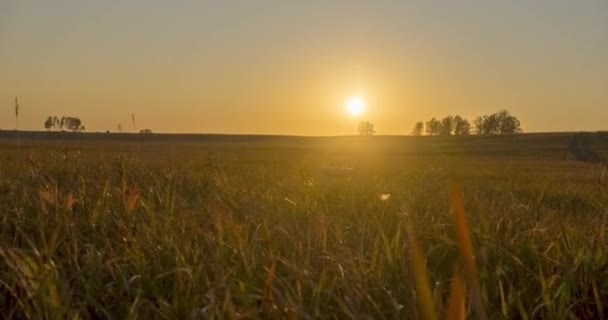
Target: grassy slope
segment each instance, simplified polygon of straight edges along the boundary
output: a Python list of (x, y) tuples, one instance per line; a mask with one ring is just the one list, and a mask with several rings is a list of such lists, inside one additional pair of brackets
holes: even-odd
[[(318, 138), (251, 136), (83, 135), (23, 133), (20, 152), (13, 137), (0, 133), (0, 256), (0, 306), (3, 316), (72, 317), (206, 318), (211, 316), (300, 317), (413, 318), (416, 312), (413, 288), (416, 275), (411, 270), (407, 227), (413, 224), (424, 251), (438, 311), (443, 310), (449, 280), (458, 257), (447, 197), (447, 179), (460, 180), (484, 298), (490, 317), (596, 318), (605, 313), (608, 288), (608, 242), (604, 237), (608, 200), (605, 181), (598, 183), (601, 166), (571, 160), (567, 147), (572, 134), (533, 134), (516, 136), (451, 138), (429, 137)], [(607, 140), (602, 137), (593, 145), (598, 150), (606, 150)], [(379, 194), (390, 194), (390, 200), (380, 201)]]

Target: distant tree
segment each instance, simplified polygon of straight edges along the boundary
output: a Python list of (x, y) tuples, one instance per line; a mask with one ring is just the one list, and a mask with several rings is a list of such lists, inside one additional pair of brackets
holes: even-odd
[(53, 117), (49, 116), (45, 122), (44, 121), (44, 126), (47, 131), (49, 131), (53, 129), (54, 127)]
[(482, 117), (484, 118), (483, 127), (483, 134), (488, 135), (500, 134), (499, 127), (499, 120), (496, 114), (490, 114), (492, 115)]
[(59, 127), (62, 131), (64, 129), (67, 124), (67, 117), (64, 116), (60, 119), (59, 123)]
[(439, 131), (439, 134), (443, 136), (447, 136), (452, 135), (453, 128), (454, 126), (454, 117), (450, 115), (442, 119)]
[(424, 128), (424, 126), (423, 122), (417, 122), (412, 130), (412, 133), (410, 133), (414, 136), (421, 136), (423, 132)]
[[(58, 130), (62, 128), (62, 123), (60, 119), (56, 116), (48, 116), (44, 124), (45, 129), (49, 130)], [(65, 118), (64, 121), (65, 123)]]
[(152, 132), (152, 130), (150, 129), (141, 129), (140, 132), (142, 134), (151, 134)]
[(506, 134), (514, 134), (523, 132), (520, 121), (514, 116), (510, 114), (506, 109), (497, 113), (477, 117), (474, 122), (474, 126), (477, 133), (483, 135)]
[(511, 115), (507, 110), (503, 110), (496, 114), (496, 116), (498, 119), (498, 130), (500, 134), (513, 134), (522, 132), (520, 121), (516, 117)]
[(72, 117), (65, 117), (64, 125), (66, 130), (76, 131), (75, 130), (75, 122)]
[(57, 116), (53, 116), (52, 120), (53, 124), (53, 129), (55, 130), (59, 130), (60, 128), (60, 120)]
[(483, 130), (484, 118), (481, 116), (479, 116), (474, 119), (473, 124), (476, 134), (482, 135), (483, 134), (484, 134)]
[(61, 119), (55, 116), (47, 117), (44, 123), (44, 128), (48, 130), (70, 130), (75, 132), (80, 131), (84, 131), (86, 128), (82, 125), (82, 121), (80, 119), (73, 117), (69, 117), (65, 116), (61, 117)]
[[(52, 119), (53, 124), (53, 128), (69, 130), (74, 132), (83, 131), (85, 130), (85, 128), (82, 124), (81, 120), (78, 118), (66, 116), (64, 116), (60, 119), (54, 116)], [(47, 122), (49, 121), (47, 118)], [(46, 121), (45, 124), (46, 126)]]
[(425, 123), (425, 130), (428, 135), (438, 135), (440, 132), (441, 126), (441, 122), (434, 117), (433, 118)]
[(468, 135), (470, 134), (471, 126), (468, 120), (463, 118), (458, 115), (456, 115), (453, 119), (454, 131), (454, 135)]
[(357, 130), (358, 134), (362, 136), (370, 136), (374, 134), (375, 134), (374, 126), (371, 122), (367, 121), (361, 121), (358, 125)]
[(71, 117), (68, 117), (67, 123), (66, 126), (67, 129), (75, 132), (79, 130), (81, 126), (81, 122), (80, 119)]

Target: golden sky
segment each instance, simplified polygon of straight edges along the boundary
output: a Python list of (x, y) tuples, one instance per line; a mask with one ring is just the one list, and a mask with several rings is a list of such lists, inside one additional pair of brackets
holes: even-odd
[[(272, 134), (322, 135), (352, 134), (359, 120), (373, 121), (379, 134), (409, 134), (415, 121), (458, 114), (469, 118), (507, 108), (521, 119), (525, 131), (608, 130), (608, 0), (423, 1), (391, 0), (365, 1), (290, 0), (178, 1), (144, 0), (106, 1), (68, 1), (0, 0), (0, 129), (15, 128), (13, 100), (18, 95), (21, 103), (20, 128), (41, 130), (47, 115), (69, 115), (81, 118), (88, 131), (116, 130), (120, 122), (124, 131), (134, 131), (130, 116), (135, 113), (138, 129), (149, 128), (157, 132), (265, 133)], [(358, 118), (344, 112), (344, 101), (355, 94), (366, 100), (368, 110)]]

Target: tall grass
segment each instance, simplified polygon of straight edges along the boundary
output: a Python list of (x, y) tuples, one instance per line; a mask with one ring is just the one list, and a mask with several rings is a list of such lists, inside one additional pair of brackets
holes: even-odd
[[(525, 161), (504, 163), (471, 159), (429, 159), (389, 162), (379, 158), (319, 155), (306, 161), (269, 154), (262, 156), (258, 150), (208, 155), (193, 151), (188, 154), (119, 154), (109, 150), (61, 150), (40, 148), (24, 150), (26, 158), (10, 153), (3, 154), (0, 178), (0, 308), (3, 319), (165, 318), (169, 319), (246, 318), (436, 318), (463, 319), (464, 315), (482, 318), (603, 319), (608, 311), (608, 242), (605, 236), (608, 197), (598, 189), (597, 169), (588, 164), (547, 164)], [(448, 189), (448, 182), (454, 175), (461, 184)]]

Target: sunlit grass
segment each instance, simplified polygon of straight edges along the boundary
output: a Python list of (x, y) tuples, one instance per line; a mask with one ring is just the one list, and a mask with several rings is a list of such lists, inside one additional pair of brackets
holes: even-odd
[[(501, 163), (466, 161), (397, 164), (363, 158), (320, 156), (314, 161), (295, 161), (249, 151), (235, 155), (168, 154), (151, 157), (141, 154), (117, 155), (102, 151), (39, 150), (3, 155), (0, 176), (0, 303), (3, 318), (166, 318), (173, 319), (236, 318), (381, 318), (460, 319), (464, 317), (495, 318), (602, 319), (606, 314), (608, 295), (608, 243), (605, 237), (607, 198), (595, 167), (551, 168), (532, 162), (510, 163), (508, 167)], [(349, 171), (332, 170), (336, 164), (349, 166)], [(459, 186), (448, 187), (452, 176), (458, 177)]]

